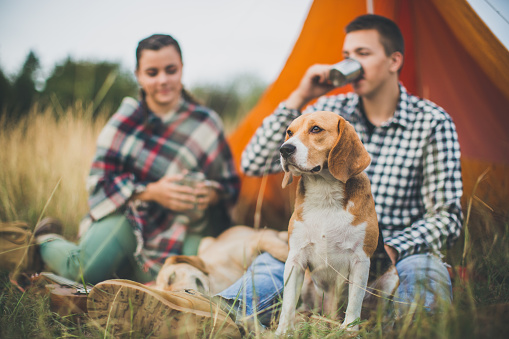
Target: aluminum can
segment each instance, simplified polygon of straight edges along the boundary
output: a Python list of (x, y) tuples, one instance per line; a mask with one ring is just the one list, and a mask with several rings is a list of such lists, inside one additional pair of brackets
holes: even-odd
[(362, 76), (363, 72), (362, 66), (359, 62), (354, 59), (348, 58), (332, 66), (329, 73), (329, 79), (334, 87), (341, 87), (356, 80)]
[(187, 172), (181, 181), (176, 182), (180, 185), (189, 186), (187, 187), (195, 188), (197, 184), (204, 182), (205, 182), (205, 178), (206, 179), (204, 174), (200, 172)]

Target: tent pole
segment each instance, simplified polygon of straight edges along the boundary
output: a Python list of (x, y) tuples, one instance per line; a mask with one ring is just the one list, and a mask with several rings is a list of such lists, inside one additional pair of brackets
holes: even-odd
[(374, 0), (366, 0), (367, 13), (370, 14), (374, 14)]

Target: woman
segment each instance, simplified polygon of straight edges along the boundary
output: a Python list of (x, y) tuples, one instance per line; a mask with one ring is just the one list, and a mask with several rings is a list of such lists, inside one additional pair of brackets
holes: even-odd
[[(114, 277), (122, 277), (142, 282), (153, 280), (167, 256), (178, 254), (195, 255), (201, 236), (218, 234), (229, 226), (228, 210), (236, 201), (240, 184), (219, 118), (215, 112), (196, 103), (186, 92), (181, 84), (183, 65), (181, 51), (178, 42), (168, 35), (153, 35), (139, 42), (136, 52), (136, 76), (141, 88), (141, 101), (133, 105), (133, 99), (125, 99), (119, 109), (108, 122), (98, 137), (97, 149), (88, 180), (90, 214), (83, 221), (90, 226), (77, 245), (66, 240), (51, 232), (60, 229), (50, 218), (38, 225), (35, 232), (42, 259), (49, 268), (58, 274), (73, 279), (80, 279), (82, 274), (87, 282), (94, 283)], [(193, 186), (179, 185), (188, 172), (202, 172), (207, 179)]]

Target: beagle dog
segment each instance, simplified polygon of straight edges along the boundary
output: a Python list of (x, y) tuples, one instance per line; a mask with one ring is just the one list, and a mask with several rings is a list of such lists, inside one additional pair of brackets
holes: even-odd
[(216, 238), (210, 237), (203, 238), (199, 246), (197, 256), (191, 256), (179, 255), (168, 258), (158, 274), (156, 281), (155, 288), (168, 291), (175, 291), (187, 289), (192, 289), (208, 295), (214, 295), (230, 286), (243, 275), (256, 256), (262, 252), (268, 252), (277, 259), (284, 262), (288, 254), (288, 232), (281, 232), (269, 229), (256, 230), (247, 226), (236, 226), (226, 230)]
[(276, 334), (281, 335), (294, 328), (294, 322), (296, 306), (300, 296), (306, 269), (309, 269), (317, 294), (323, 296), (323, 311), (333, 316), (338, 310), (343, 287), (348, 284), (348, 301), (342, 327), (351, 330), (358, 330), (358, 325), (347, 327), (361, 316), (361, 310), (370, 272), (370, 259), (377, 248), (385, 253), (383, 269), (388, 276), (378, 281), (377, 286), (389, 294), (394, 292), (399, 282), (396, 271), (384, 249), (370, 186), (370, 182), (364, 171), (370, 163), (371, 159), (351, 124), (337, 114), (330, 112), (322, 111), (302, 115), (293, 121), (287, 129), (285, 142), (280, 148), (280, 159), (284, 171), (283, 188), (292, 182), (293, 176), (300, 176), (297, 189), (295, 207), (288, 226), (289, 252), (284, 271), (285, 284), (282, 309)]

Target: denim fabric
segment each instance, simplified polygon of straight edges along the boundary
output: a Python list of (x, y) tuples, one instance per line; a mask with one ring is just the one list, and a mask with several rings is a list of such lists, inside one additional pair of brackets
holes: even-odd
[(264, 325), (269, 325), (272, 315), (276, 309), (271, 307), (277, 303), (278, 299), (282, 298), (282, 293), (284, 282), (284, 263), (276, 259), (267, 253), (262, 253), (253, 262), (244, 275), (231, 286), (217, 295), (227, 300), (232, 304), (235, 304), (235, 310), (238, 316), (244, 314), (248, 316), (253, 314), (256, 309), (258, 320)]
[[(395, 264), (400, 278), (400, 284), (397, 291), (397, 299), (407, 303), (414, 301), (424, 306), (426, 310), (431, 311), (441, 302), (452, 303), (452, 285), (450, 277), (445, 264), (438, 257), (428, 254), (417, 254), (405, 258)], [(409, 309), (409, 304), (399, 303), (395, 303), (395, 308), (399, 310), (400, 314), (405, 312)]]
[[(280, 307), (270, 307), (277, 303), (279, 298), (281, 298), (284, 285), (284, 263), (277, 260), (266, 252), (257, 257), (244, 275), (231, 286), (217, 295), (233, 304), (238, 315), (252, 315), (256, 307), (259, 321), (265, 326), (269, 325), (272, 316)], [(450, 303), (452, 299), (452, 286), (450, 277), (444, 263), (437, 257), (426, 254), (408, 256), (396, 264), (400, 279), (400, 283), (397, 293), (399, 300), (405, 302), (399, 305), (399, 312), (405, 312), (406, 302), (424, 300), (424, 307), (431, 310), (438, 300), (442, 299)]]

